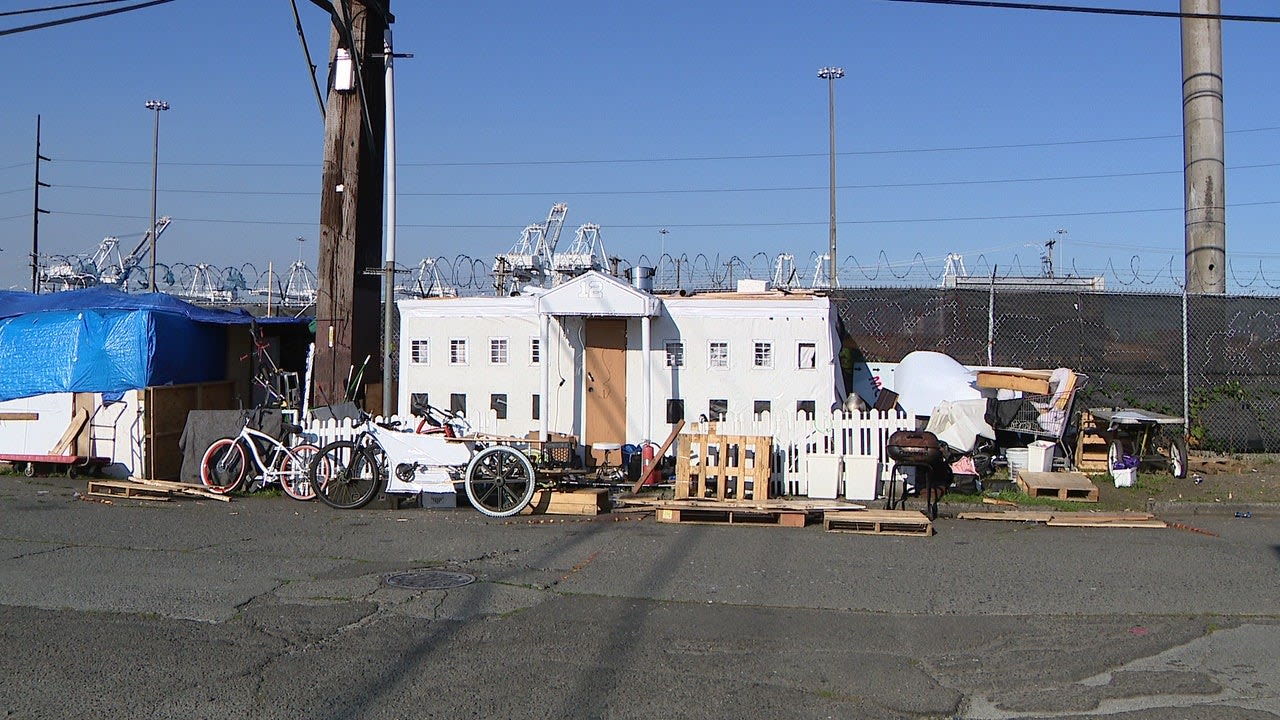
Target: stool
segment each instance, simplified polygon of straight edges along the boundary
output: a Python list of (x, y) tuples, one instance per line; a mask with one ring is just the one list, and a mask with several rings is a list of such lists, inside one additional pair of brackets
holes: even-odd
[(593, 452), (598, 451), (603, 453), (603, 461), (597, 468), (597, 477), (601, 479), (608, 477), (616, 478), (621, 475), (621, 467), (613, 465), (610, 459), (611, 452), (616, 451), (620, 451), (622, 447), (622, 443), (593, 443), (591, 446)]

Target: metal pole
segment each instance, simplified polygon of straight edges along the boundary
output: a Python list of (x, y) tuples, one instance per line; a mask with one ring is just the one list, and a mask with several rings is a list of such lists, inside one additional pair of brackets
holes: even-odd
[(150, 224), (148, 231), (150, 238), (150, 270), (149, 287), (152, 292), (156, 292), (156, 248), (157, 198), (158, 164), (158, 144), (160, 112), (169, 109), (169, 103), (159, 100), (150, 100), (145, 103), (145, 107), (155, 112), (153, 136), (152, 186)]
[(40, 208), (39, 196), (41, 187), (51, 187), (48, 183), (42, 182), (40, 178), (40, 167), (41, 161), (50, 161), (47, 157), (43, 156), (40, 151), (41, 141), (41, 116), (37, 115), (34, 192), (33, 213), (33, 228), (31, 262), (31, 292), (37, 295), (39, 291), (38, 281), (39, 257), (39, 216), (49, 212)]
[(392, 36), (391, 29), (387, 28), (384, 33), (385, 89), (386, 120), (385, 131), (386, 165), (387, 247), (384, 273), (385, 277), (383, 364), (383, 417), (390, 417), (395, 409), (394, 405), (393, 368), (396, 361), (392, 354), (392, 334), (394, 322), (394, 292), (396, 245), (396, 160)]
[(829, 204), (830, 208), (829, 229), (829, 287), (838, 287), (837, 274), (837, 232), (836, 209), (836, 176), (834, 80), (844, 76), (844, 69), (837, 67), (825, 67), (819, 70), (818, 76), (828, 80), (829, 120), (829, 151), (830, 191)]

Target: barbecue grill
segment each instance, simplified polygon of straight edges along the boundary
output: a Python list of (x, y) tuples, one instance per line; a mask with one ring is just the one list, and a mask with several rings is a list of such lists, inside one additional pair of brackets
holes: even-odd
[[(933, 432), (923, 431), (902, 430), (892, 433), (886, 445), (886, 453), (895, 464), (894, 476), (898, 467), (916, 467), (916, 494), (925, 496), (929, 517), (937, 519), (937, 499), (951, 483), (952, 475), (946, 457), (946, 446)], [(899, 503), (905, 508), (906, 490), (904, 485), (901, 496), (897, 497), (896, 478), (891, 476), (886, 502), (886, 509), (891, 509)]]

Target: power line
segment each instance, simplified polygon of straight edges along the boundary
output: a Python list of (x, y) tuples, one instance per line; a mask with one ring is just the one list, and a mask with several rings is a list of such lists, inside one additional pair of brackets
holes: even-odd
[[(566, 160), (426, 162), (398, 162), (398, 167), (480, 167), (614, 164), (789, 159), (827, 157), (829, 153), (778, 153), (773, 154), (682, 156), (647, 158), (570, 159)], [(837, 153), (841, 157), (1017, 149), (1168, 140), (1182, 140), (1183, 134), (1169, 134), (1112, 138), (1048, 141), (1027, 143), (890, 149), (842, 151)], [(263, 168), (318, 167), (317, 163), (203, 162), (164, 162), (166, 167), (228, 167)], [(126, 165), (145, 165), (150, 161), (116, 160), (85, 158), (57, 158), (62, 163)], [(1279, 131), (1279, 126), (1224, 131), (1227, 135)], [(23, 164), (16, 164), (8, 167), (18, 167)]]
[[(398, 191), (400, 197), (493, 197), (634, 196), (698, 194), (789, 192), (804, 192), (828, 189), (824, 186), (780, 186), (712, 188), (675, 188), (640, 190), (582, 190), (483, 192), (428, 192)], [(1087, 181), (1175, 175), (1181, 175), (1183, 170), (1167, 170), (1120, 173), (1010, 178), (986, 178), (943, 181), (861, 184), (841, 184), (836, 187), (841, 190), (873, 190), (1053, 182)], [(305, 197), (314, 195), (314, 191), (282, 191), (231, 190), (185, 188), (166, 188), (166, 193), (261, 197), (292, 196)], [(64, 189), (123, 192), (149, 192), (151, 188), (61, 184), (57, 187)], [(1226, 167), (1230, 171), (1280, 167), (1280, 163), (1262, 163)], [(0, 194), (23, 192), (29, 188), (17, 188)]]
[(1175, 11), (1159, 11), (1113, 8), (1060, 5), (1037, 3), (1010, 2), (991, 0), (885, 0), (891, 2), (1012, 9), (1032, 10), (1143, 17), (1201, 19), (1231, 21), (1273, 23), (1280, 23), (1280, 17), (1274, 16), (1231, 15), (1216, 13), (1186, 13)]
[(0, 17), (50, 12), (82, 7), (109, 4), (117, 4), (125, 0), (85, 0), (87, 1), (59, 5), (8, 11), (0, 11)]
[(174, 0), (151, 0), (147, 2), (140, 3), (130, 6), (81, 15), (24, 26), (0, 30), (0, 36), (4, 36), (53, 27), (127, 12), (170, 2)]

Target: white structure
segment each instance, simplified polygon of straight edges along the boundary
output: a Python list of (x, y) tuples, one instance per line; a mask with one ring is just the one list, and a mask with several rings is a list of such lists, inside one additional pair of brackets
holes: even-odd
[(837, 356), (838, 342), (834, 309), (828, 297), (804, 293), (725, 293), (689, 296), (656, 296), (594, 270), (550, 289), (512, 297), (464, 297), (399, 300), (401, 322), (399, 407), (412, 408), (414, 399), (480, 419), (490, 413), (494, 424), (481, 423), (488, 431), (520, 437), (535, 429), (544, 440), (551, 431), (573, 435), (584, 444), (662, 442), (676, 420), (715, 419), (726, 414), (827, 414), (845, 398)]

